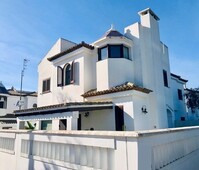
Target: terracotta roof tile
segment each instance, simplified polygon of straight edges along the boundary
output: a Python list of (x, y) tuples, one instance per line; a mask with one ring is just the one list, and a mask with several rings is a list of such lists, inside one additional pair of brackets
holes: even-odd
[(50, 61), (52, 61), (56, 59), (61, 57), (62, 56), (72, 52), (82, 47), (89, 48), (87, 49), (93, 50), (94, 48), (95, 47), (88, 44), (83, 41), (81, 43), (74, 46), (64, 51), (53, 56), (47, 59)]
[(98, 91), (95, 89), (89, 91), (83, 94), (82, 96), (86, 98), (87, 97), (102, 95), (107, 94), (119, 92), (124, 91), (130, 90), (134, 90), (139, 91), (145, 93), (149, 93), (153, 91), (146, 88), (140, 87), (132, 83), (128, 82), (127, 82), (121, 85), (116, 86), (106, 90)]

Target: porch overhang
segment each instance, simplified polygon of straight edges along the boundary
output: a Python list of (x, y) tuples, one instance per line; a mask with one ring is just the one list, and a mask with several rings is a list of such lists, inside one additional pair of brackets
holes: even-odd
[(22, 110), (15, 110), (14, 113), (16, 117), (31, 116), (51, 114), (67, 112), (77, 111), (81, 112), (86, 111), (100, 110), (109, 109), (113, 109), (113, 103), (111, 102), (70, 102), (70, 103), (54, 105), (52, 105), (41, 107), (28, 109)]

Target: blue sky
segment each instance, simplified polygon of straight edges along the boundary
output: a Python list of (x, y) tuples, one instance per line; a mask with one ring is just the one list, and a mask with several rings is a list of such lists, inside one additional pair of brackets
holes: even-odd
[(159, 24), (161, 41), (165, 43), (169, 48), (171, 72), (180, 75), (184, 78), (189, 80), (186, 87), (199, 87), (199, 59), (198, 55), (199, 35), (199, 22), (198, 17), (199, 1), (195, 0), (119, 0), (31, 0), (0, 0), (0, 79), (7, 88), (13, 86), (18, 89), (20, 88), (20, 75), (24, 57), (30, 60), (24, 76), (23, 89), (37, 91), (37, 65), (58, 38), (62, 37), (77, 43), (83, 41), (91, 43), (98, 39), (109, 29), (111, 24), (114, 24), (116, 29), (122, 33), (124, 28), (129, 25), (139, 21), (138, 11), (142, 10), (149, 7), (158, 15), (160, 19)]

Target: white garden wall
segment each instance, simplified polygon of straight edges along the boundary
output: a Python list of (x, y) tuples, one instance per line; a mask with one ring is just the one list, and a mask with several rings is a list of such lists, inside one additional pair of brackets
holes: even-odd
[(101, 131), (31, 131), (0, 131), (0, 169), (3, 170), (12, 169), (21, 170), (34, 169), (41, 170), (46, 169), (69, 170), (88, 170), (92, 169), (103, 170), (160, 170), (185, 170), (189, 169), (193, 170), (197, 170), (199, 165), (199, 127), (190, 127), (188, 128), (164, 129), (160, 130), (127, 132)]

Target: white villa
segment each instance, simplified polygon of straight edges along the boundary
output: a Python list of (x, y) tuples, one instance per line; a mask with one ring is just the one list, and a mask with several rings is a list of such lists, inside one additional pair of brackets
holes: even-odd
[(33, 108), (14, 111), (17, 117), (19, 129), (23, 129), (25, 121), (31, 121), (36, 122), (36, 129), (41, 130), (95, 130), (120, 131), (124, 130), (128, 131), (156, 129), (174, 127), (174, 120), (180, 120), (185, 119), (186, 113), (184, 95), (184, 85), (188, 81), (170, 72), (169, 55), (167, 46), (161, 42), (159, 31), (159, 18), (150, 8), (139, 12), (140, 17), (140, 21), (124, 28), (124, 33), (119, 32), (113, 28), (107, 31), (101, 38), (90, 44), (82, 42), (78, 44), (61, 38), (54, 45), (47, 54), (41, 61), (38, 67), (38, 108)]
[[(167, 128), (175, 126), (174, 122), (187, 119), (184, 95), (184, 86), (187, 81), (179, 76), (170, 72), (168, 49), (160, 40), (158, 24), (159, 18), (150, 8), (139, 12), (141, 21), (125, 28), (124, 33), (120, 33), (112, 27), (98, 40), (90, 44), (83, 42), (79, 44), (63, 39), (59, 39), (39, 64), (38, 71), (39, 75), (38, 86), (38, 107), (13, 111), (17, 117), (18, 130), (0, 130), (0, 170), (30, 170), (34, 169), (39, 170), (49, 169), (64, 170), (159, 170), (198, 170), (199, 164), (199, 127)], [(22, 130), (26, 121), (32, 122), (36, 130)]]

